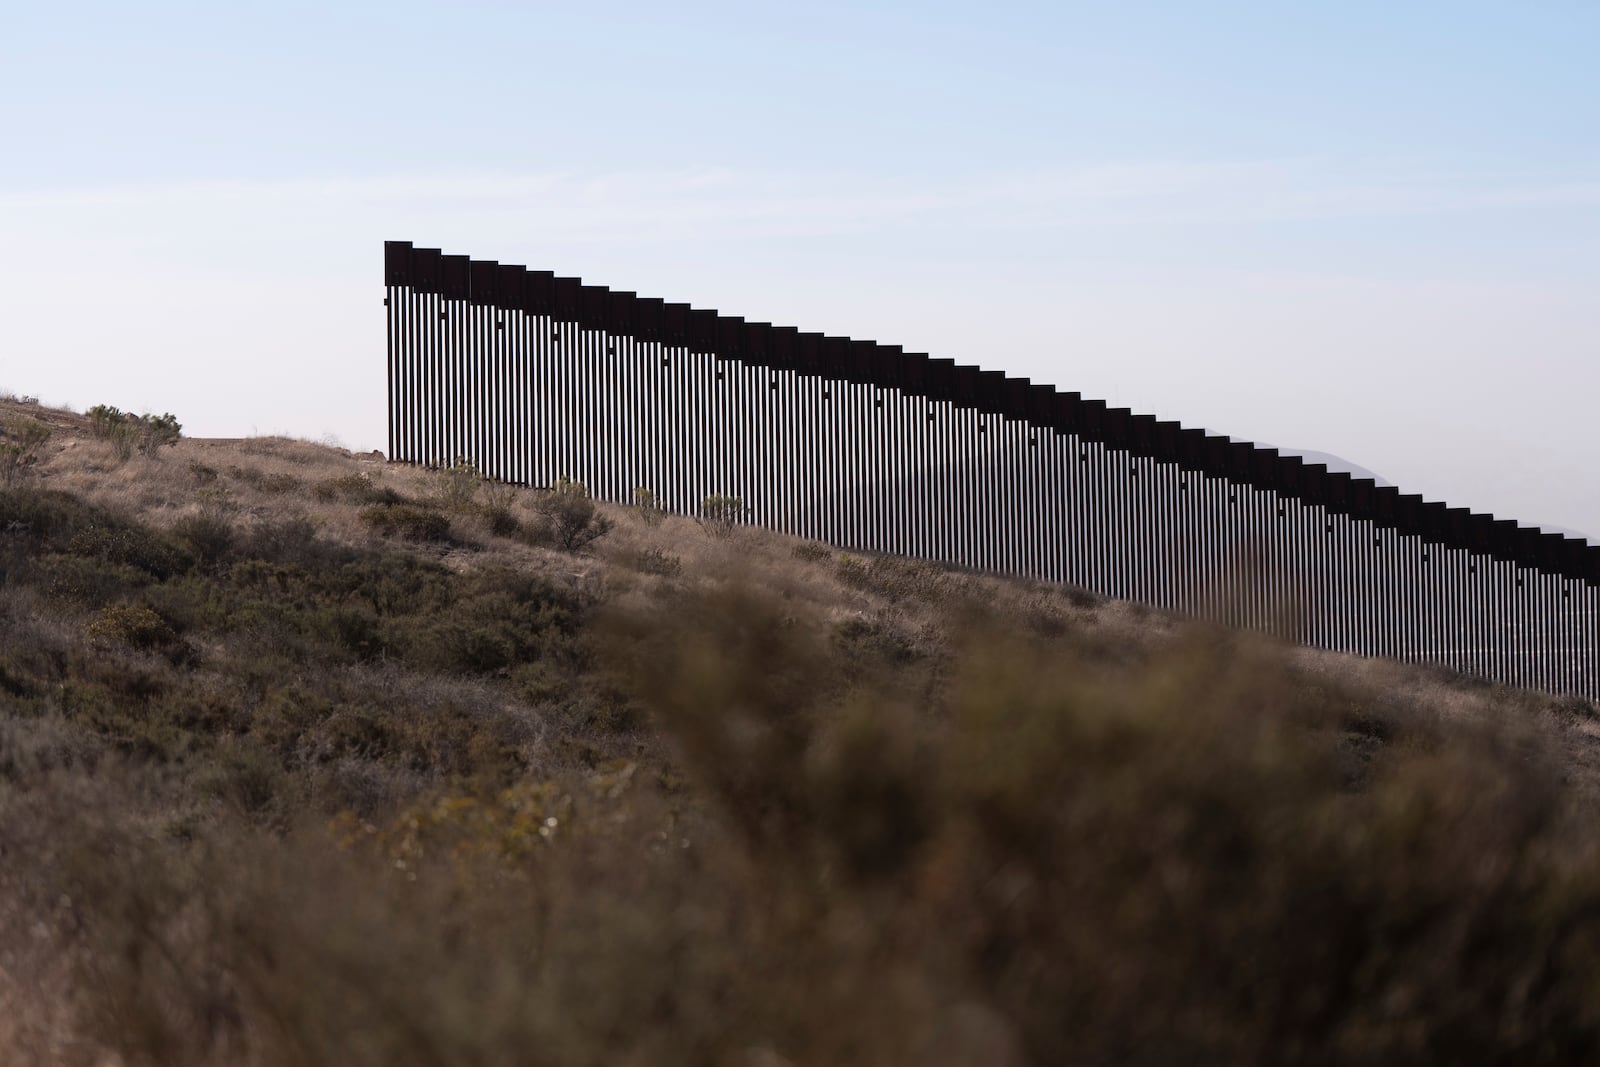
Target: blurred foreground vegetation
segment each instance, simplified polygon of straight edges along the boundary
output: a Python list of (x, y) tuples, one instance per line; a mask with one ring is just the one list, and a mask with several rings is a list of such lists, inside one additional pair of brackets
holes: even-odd
[[(735, 551), (716, 572), (687, 568), (658, 545), (711, 534), (690, 524), (638, 523), (655, 544), (564, 568), (494, 551), (491, 535), (448, 556), (449, 520), (392, 517), (446, 512), (359, 479), (254, 489), (305, 500), (309, 512), (250, 516), (217, 505), (215, 472), (192, 474), (197, 507), (166, 521), (51, 488), (48, 476), (0, 490), (0, 969), (16, 989), (6, 1062), (170, 1064), (780, 1064), (1569, 1063), (1600, 1053), (1600, 832), (1576, 760), (1592, 710), (1507, 691), (1488, 696), (1498, 715), (1457, 716), (1358, 679), (1309, 670), (1286, 650), (1224, 632), (1155, 625), (1147, 641), (1108, 637), (1086, 596), (1071, 610), (1016, 614), (979, 583), (928, 566), (787, 545), (784, 581)], [(888, 607), (872, 615), (797, 594), (811, 575)], [(313, 509), (337, 498), (364, 514), (365, 538), (328, 535)]]

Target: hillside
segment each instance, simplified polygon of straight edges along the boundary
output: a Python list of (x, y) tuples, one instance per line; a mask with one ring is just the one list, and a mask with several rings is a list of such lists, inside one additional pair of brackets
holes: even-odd
[(292, 439), (138, 441), (103, 420), (0, 400), (0, 636), (0, 1064), (552, 1064), (1567, 1063), (1600, 1054), (1600, 730), (1593, 707), (1400, 666), (1284, 647), (1059, 588), (845, 553), (761, 531), (561, 499)]

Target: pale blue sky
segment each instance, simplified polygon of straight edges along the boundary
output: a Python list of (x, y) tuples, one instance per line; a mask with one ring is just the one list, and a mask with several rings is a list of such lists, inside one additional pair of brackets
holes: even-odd
[(1342, 454), (1412, 491), (1509, 517), (1600, 532), (1600, 62), (1600, 6), (1593, 3), (1059, 4), (263, 4), (157, 4), (6, 4), (0, 63), (0, 387), (58, 402), (172, 409), (197, 434), (297, 433), (370, 449), (384, 442), (380, 241), (396, 237), (814, 330), (873, 338), (1035, 378), (1238, 437)]

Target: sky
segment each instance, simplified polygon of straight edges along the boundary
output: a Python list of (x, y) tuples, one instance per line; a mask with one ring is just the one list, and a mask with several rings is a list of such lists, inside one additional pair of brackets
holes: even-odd
[(0, 389), (82, 409), (96, 403), (175, 413), (195, 436), (288, 433), (366, 450), (385, 446), (381, 241), (395, 238), (813, 331), (875, 340), (1008, 372), (1244, 440), (1337, 454), (1429, 499), (1600, 536), (1600, 4), (1581, 0), (1510, 3), (764, 3), (53, 3), (0, 6)]

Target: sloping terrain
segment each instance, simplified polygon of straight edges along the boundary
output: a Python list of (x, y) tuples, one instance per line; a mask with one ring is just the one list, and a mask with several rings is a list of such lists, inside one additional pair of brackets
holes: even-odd
[(1600, 1053), (1600, 757), (1594, 708), (1420, 670), (1282, 647), (1057, 588), (843, 553), (761, 531), (586, 504), (580, 492), (534, 493), (295, 440), (135, 440), (72, 413), (0, 401), (0, 444), (13, 446), (0, 488), (0, 1062), (88, 1064), (649, 1064), (1574, 1062)]

